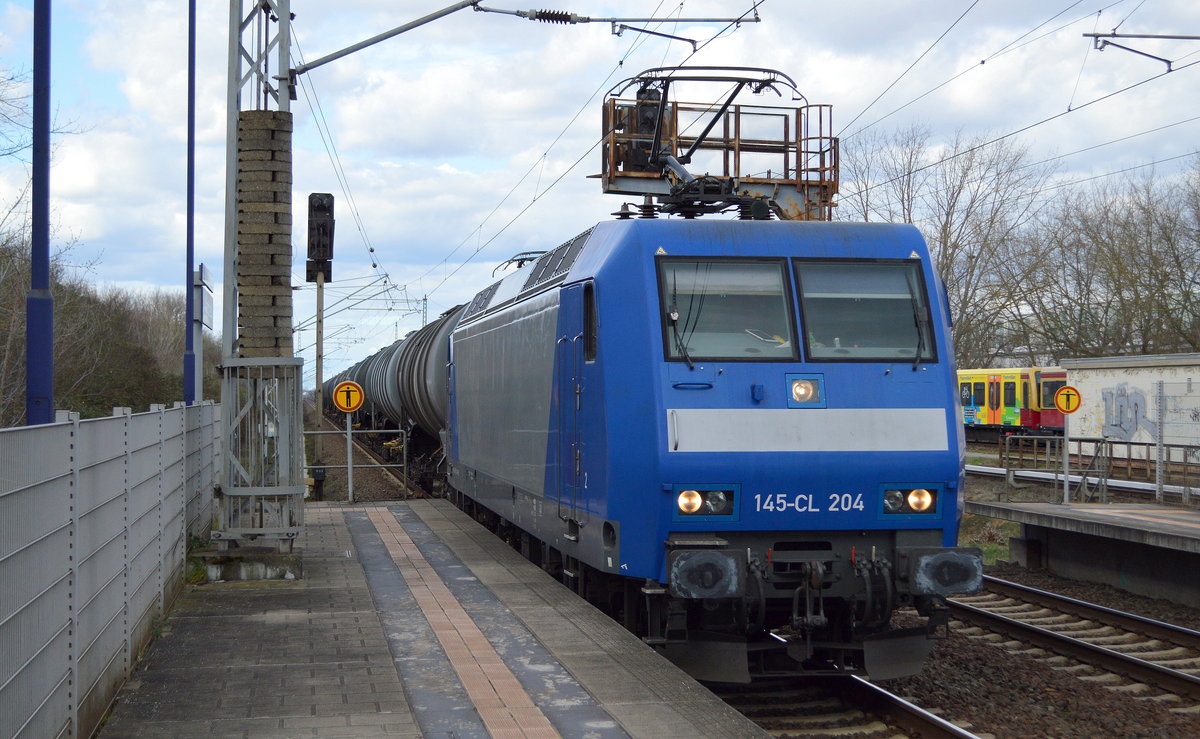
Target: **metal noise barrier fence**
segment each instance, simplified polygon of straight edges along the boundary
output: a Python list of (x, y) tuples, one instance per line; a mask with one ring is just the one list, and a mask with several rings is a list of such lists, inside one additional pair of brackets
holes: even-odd
[(117, 408), (113, 417), (0, 430), (0, 737), (91, 736), (160, 617), (183, 587), (188, 536), (206, 537), (212, 522), (212, 488), (220, 467), (220, 409), (211, 403), (134, 414)]

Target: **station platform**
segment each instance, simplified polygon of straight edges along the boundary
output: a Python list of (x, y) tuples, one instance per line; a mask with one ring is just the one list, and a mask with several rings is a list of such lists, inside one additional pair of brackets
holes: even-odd
[(302, 541), (305, 578), (294, 582), (210, 583), (184, 593), (122, 692), (99, 737), (366, 737), (752, 737), (766, 734), (623, 628), (579, 598), (443, 499), (367, 505), (308, 504)]
[(1152, 504), (1050, 503), (967, 501), (966, 512), (1021, 523), (1022, 537), (1010, 541), (1010, 550), (1016, 563), (1032, 568), (1043, 568), (1065, 577), (1109, 584), (1135, 593), (1200, 607), (1200, 529), (1200, 510)]

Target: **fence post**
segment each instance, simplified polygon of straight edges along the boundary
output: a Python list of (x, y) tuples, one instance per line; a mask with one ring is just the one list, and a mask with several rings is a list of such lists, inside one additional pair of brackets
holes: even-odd
[(71, 465), (70, 522), (69, 530), (70, 552), (68, 556), (69, 568), (68, 592), (70, 595), (68, 608), (69, 630), (68, 655), (70, 688), (69, 692), (70, 704), (69, 736), (79, 737), (79, 717), (80, 683), (78, 664), (80, 649), (77, 618), (78, 586), (77, 574), (79, 537), (79, 484), (80, 470), (78, 450), (80, 434), (80, 413), (68, 413), (68, 420), (72, 423), (69, 460)]
[(165, 612), (165, 598), (164, 589), (166, 580), (165, 575), (165, 548), (164, 544), (165, 528), (164, 514), (165, 484), (165, 459), (164, 455), (165, 445), (165, 404), (151, 405), (151, 410), (157, 410), (158, 432), (158, 442), (157, 446), (158, 460), (157, 509), (157, 523), (156, 527), (157, 543), (157, 550), (156, 569), (157, 573), (156, 592), (157, 617), (161, 619)]
[(179, 563), (179, 572), (173, 575), (176, 583), (180, 583), (186, 578), (187, 566), (186, 558), (187, 554), (187, 530), (188, 470), (186, 461), (187, 455), (188, 433), (187, 429), (189, 413), (195, 415), (195, 411), (188, 411), (192, 406), (183, 405), (178, 408), (178, 414), (179, 422), (175, 425), (181, 433), (179, 449), (183, 457), (180, 465), (182, 478), (179, 484), (180, 493), (178, 503), (178, 509), (179, 523), (172, 535), (179, 538), (171, 540), (178, 542), (174, 544), (176, 557)]
[(123, 553), (122, 590), (123, 594), (122, 615), (122, 637), (124, 641), (122, 656), (123, 674), (128, 675), (131, 663), (132, 644), (129, 621), (129, 598), (130, 552), (129, 548), (130, 530), (129, 510), (130, 500), (130, 468), (132, 464), (129, 439), (131, 408), (125, 407), (113, 407), (113, 416), (123, 418), (123, 443), (124, 449), (122, 502), (123, 518), (123, 526), (122, 547)]
[(1156, 457), (1155, 480), (1155, 498), (1157, 503), (1162, 503), (1164, 499), (1164, 452), (1165, 420), (1166, 408), (1164, 386), (1164, 381), (1160, 380), (1155, 383), (1155, 395), (1156, 417), (1155, 425)]

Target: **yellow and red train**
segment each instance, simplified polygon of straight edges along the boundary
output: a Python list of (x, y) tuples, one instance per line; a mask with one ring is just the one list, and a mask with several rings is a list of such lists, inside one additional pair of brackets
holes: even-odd
[(1066, 369), (1058, 367), (1025, 367), (963, 370), (957, 372), (959, 396), (967, 441), (997, 442), (1002, 436), (1016, 433), (1037, 434), (1061, 434), (1063, 427), (1063, 414), (1054, 407), (1054, 393), (1068, 382)]

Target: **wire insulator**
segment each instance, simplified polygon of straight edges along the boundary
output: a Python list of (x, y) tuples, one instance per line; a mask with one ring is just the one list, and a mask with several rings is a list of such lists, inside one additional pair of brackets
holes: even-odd
[(658, 219), (658, 208), (654, 201), (653, 197), (645, 194), (643, 203), (638, 206), (640, 214), (638, 217), (641, 219)]
[(530, 20), (537, 20), (548, 23), (567, 24), (578, 23), (578, 17), (574, 14), (564, 11), (542, 10), (537, 10), (530, 13)]

